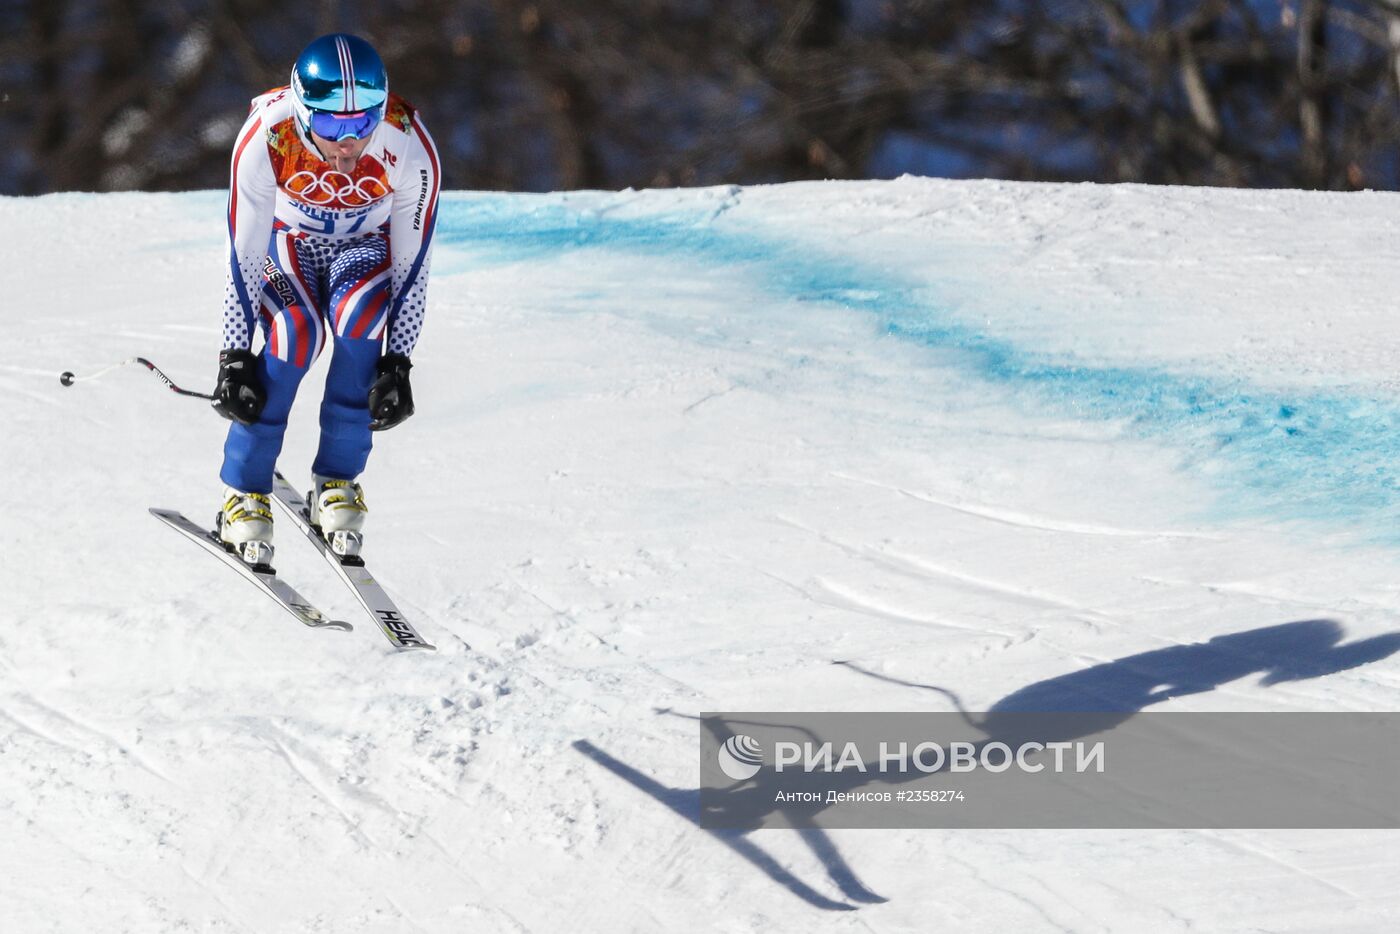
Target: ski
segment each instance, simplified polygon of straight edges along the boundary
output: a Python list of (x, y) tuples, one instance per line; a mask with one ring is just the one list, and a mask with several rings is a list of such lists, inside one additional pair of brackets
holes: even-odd
[(249, 565), (237, 555), (228, 550), (215, 534), (197, 525), (180, 513), (169, 509), (149, 508), (150, 513), (167, 525), (197, 544), (256, 586), (305, 625), (311, 628), (349, 631), (354, 628), (349, 623), (328, 618), (279, 577), (271, 567)]
[(317, 529), (310, 524), (309, 504), (278, 471), (274, 478), (273, 498), (287, 515), (291, 518), (325, 558), (394, 647), (403, 650), (421, 649), (435, 652), (435, 647), (423, 639), (389, 596), (371, 575), (363, 559), (357, 556), (342, 556), (333, 551)]

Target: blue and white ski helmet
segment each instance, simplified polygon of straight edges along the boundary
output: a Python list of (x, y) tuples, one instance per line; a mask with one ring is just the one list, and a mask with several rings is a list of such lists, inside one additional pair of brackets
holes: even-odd
[(309, 44), (298, 57), (291, 73), (291, 85), (298, 119), (304, 129), (310, 127), (313, 112), (330, 113), (349, 113), (368, 112), (377, 120), (382, 118), (388, 95), (387, 75), (381, 58), (368, 42), (354, 35), (336, 33), (319, 37)]

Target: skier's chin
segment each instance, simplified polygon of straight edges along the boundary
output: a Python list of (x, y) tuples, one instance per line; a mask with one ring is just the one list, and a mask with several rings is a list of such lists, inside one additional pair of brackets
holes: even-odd
[(312, 132), (312, 139), (321, 155), (333, 170), (347, 174), (352, 174), (368, 144), (368, 139), (356, 140), (350, 143), (334, 142)]

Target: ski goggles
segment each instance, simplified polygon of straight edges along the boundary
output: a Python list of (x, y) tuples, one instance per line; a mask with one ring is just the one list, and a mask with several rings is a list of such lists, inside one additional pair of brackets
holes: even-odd
[(382, 107), (357, 112), (341, 113), (310, 110), (310, 127), (313, 133), (323, 138), (336, 142), (345, 138), (362, 139), (370, 135), (381, 120)]

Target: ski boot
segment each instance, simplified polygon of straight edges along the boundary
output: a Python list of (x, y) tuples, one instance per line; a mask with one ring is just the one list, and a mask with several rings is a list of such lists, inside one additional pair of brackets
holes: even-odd
[(314, 487), (307, 497), (310, 511), (309, 519), (312, 526), (317, 528), (333, 552), (342, 557), (358, 557), (363, 543), (362, 529), (367, 511), (361, 486), (356, 482), (313, 475)]
[(225, 504), (216, 519), (216, 529), (220, 540), (226, 548), (236, 554), (246, 563), (255, 567), (266, 568), (271, 566), (272, 556), (273, 518), (267, 494), (242, 492), (232, 487), (225, 487)]

